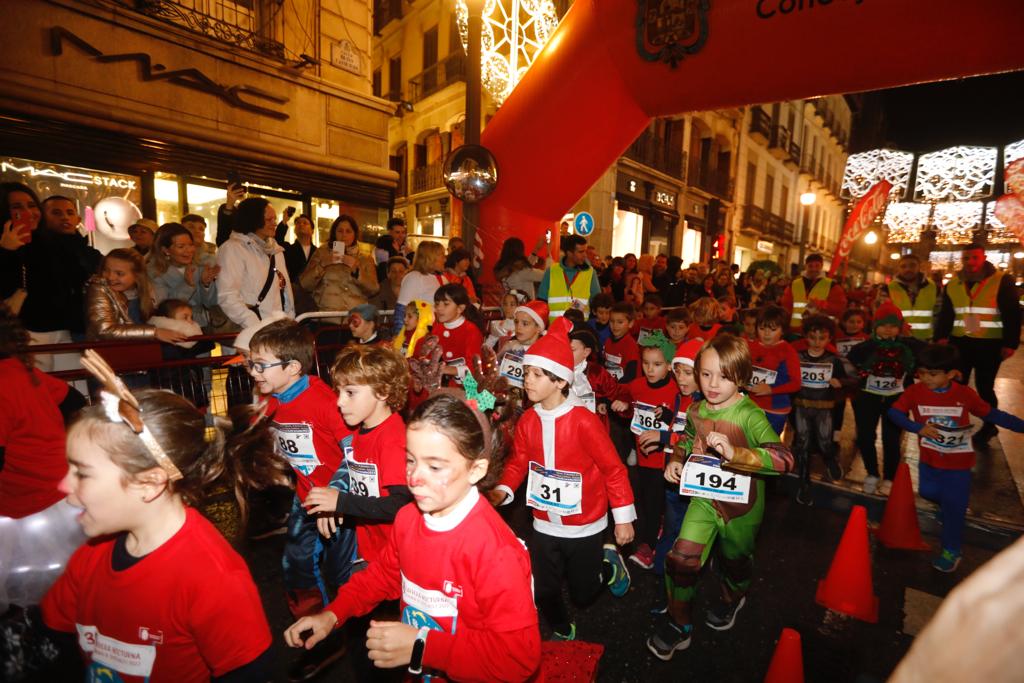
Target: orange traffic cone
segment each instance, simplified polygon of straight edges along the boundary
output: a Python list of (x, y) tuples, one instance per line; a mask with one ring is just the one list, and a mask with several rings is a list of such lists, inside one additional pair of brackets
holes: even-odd
[(866, 509), (858, 505), (853, 507), (847, 524), (827, 575), (819, 584), (816, 594), (816, 603), (833, 610), (875, 624), (878, 618), (878, 598), (874, 595), (869, 552)]
[(798, 632), (790, 628), (783, 628), (780, 637), (763, 683), (803, 683), (804, 679), (802, 656), (801, 638)]
[(886, 547), (895, 549), (928, 550), (930, 546), (922, 540), (908, 464), (904, 462), (899, 465), (890, 495), (887, 501), (881, 525), (876, 533), (878, 540)]

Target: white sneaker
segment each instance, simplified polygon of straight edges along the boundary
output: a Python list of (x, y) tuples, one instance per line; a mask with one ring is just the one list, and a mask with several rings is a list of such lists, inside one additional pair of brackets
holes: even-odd
[(627, 458), (626, 464), (629, 466), (636, 466), (637, 462), (637, 455), (635, 449), (632, 449), (629, 454)]
[(875, 476), (869, 475), (866, 476), (862, 485), (862, 489), (864, 493), (871, 495), (875, 494), (879, 483), (879, 478)]
[(881, 482), (878, 486), (877, 490), (877, 494), (881, 496), (888, 496), (890, 493), (892, 485), (892, 481), (886, 479)]

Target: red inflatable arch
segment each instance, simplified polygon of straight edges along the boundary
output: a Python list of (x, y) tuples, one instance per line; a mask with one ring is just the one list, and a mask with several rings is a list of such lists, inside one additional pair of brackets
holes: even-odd
[[(558, 221), (643, 130), (653, 116), (874, 89), (1024, 68), (1024, 1), (1013, 0), (576, 0), (545, 49), (482, 133), (482, 143), (495, 154), (501, 173), (496, 191), (480, 205), (480, 224), (486, 264), (481, 274), (487, 281), (504, 239), (514, 234), (530, 245)], [(681, 26), (676, 66), (658, 59), (660, 32), (674, 15)], [(683, 10), (659, 10), (670, 5), (682, 6)], [(652, 21), (637, 21), (643, 11)]]

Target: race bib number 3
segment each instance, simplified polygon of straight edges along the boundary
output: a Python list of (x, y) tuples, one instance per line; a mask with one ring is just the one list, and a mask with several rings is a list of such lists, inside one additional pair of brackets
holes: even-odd
[(631, 432), (638, 435), (646, 431), (657, 430), (666, 430), (668, 426), (658, 420), (657, 413), (657, 407), (655, 406), (637, 401), (634, 406), (634, 410), (633, 419), (631, 423)]
[(272, 428), (274, 433), (279, 454), (286, 459), (295, 470), (307, 476), (313, 472), (321, 463), (317, 456), (313, 438), (312, 425), (301, 423), (274, 423)]
[(740, 503), (748, 503), (752, 477), (722, 470), (718, 459), (710, 456), (692, 455), (685, 464), (680, 482), (680, 495), (704, 498), (715, 500)]
[(624, 375), (624, 371), (621, 364), (622, 362), (622, 356), (607, 354), (605, 358), (607, 371), (617, 380), (621, 380)]
[(866, 380), (865, 387), (865, 392), (886, 396), (898, 394), (903, 391), (903, 377), (882, 377), (873, 375), (869, 375)]
[(808, 363), (806, 364), (801, 364), (801, 381), (802, 387), (816, 389), (827, 388), (832, 377), (833, 367), (831, 363), (815, 364), (817, 363)]
[(350, 491), (355, 494), (366, 497), (380, 497), (379, 485), (378, 470), (377, 465), (370, 463), (361, 463), (354, 461), (349, 461), (348, 463), (350, 482)]
[(530, 462), (529, 468), (527, 506), (546, 512), (563, 516), (580, 514), (582, 510), (582, 475), (576, 472), (548, 469), (535, 462)]

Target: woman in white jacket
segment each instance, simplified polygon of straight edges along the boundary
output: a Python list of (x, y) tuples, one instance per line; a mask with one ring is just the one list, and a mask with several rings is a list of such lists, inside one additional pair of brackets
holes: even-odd
[(229, 239), (218, 248), (217, 259), (220, 270), (217, 281), (218, 302), (225, 315), (244, 329), (281, 310), (289, 317), (294, 317), (295, 312), (293, 295), (282, 248), (273, 240), (277, 224), (277, 213), (265, 198), (251, 197), (240, 202), (234, 213), (233, 230)]

